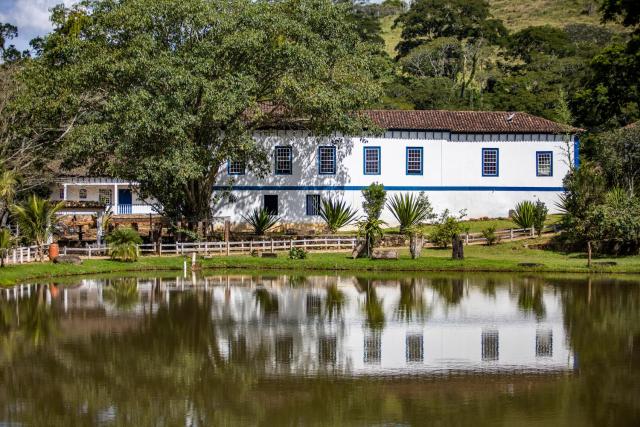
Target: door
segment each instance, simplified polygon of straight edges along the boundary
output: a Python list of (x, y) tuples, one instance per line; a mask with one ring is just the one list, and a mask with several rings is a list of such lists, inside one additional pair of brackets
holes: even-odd
[(118, 189), (118, 214), (132, 214), (132, 193), (130, 189)]

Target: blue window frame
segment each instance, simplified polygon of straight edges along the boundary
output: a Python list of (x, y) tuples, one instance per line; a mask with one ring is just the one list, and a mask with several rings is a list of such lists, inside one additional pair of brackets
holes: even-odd
[(495, 148), (482, 148), (482, 177), (495, 177), (499, 176), (499, 149)]
[(336, 146), (320, 146), (318, 149), (318, 170), (320, 175), (331, 175), (336, 174)]
[(306, 194), (306, 216), (319, 216), (320, 214), (321, 199), (319, 194)]
[(275, 159), (275, 168), (274, 170), (276, 175), (292, 175), (292, 147), (288, 146), (276, 146), (274, 155)]
[(423, 175), (423, 147), (406, 147), (406, 175)]
[(231, 160), (227, 162), (227, 171), (228, 175), (244, 175), (246, 169), (245, 162), (241, 161), (233, 161)]
[(536, 175), (539, 177), (549, 177), (553, 176), (553, 152), (549, 151), (536, 151)]
[(363, 171), (364, 175), (381, 175), (381, 152), (380, 147), (364, 147), (363, 156)]

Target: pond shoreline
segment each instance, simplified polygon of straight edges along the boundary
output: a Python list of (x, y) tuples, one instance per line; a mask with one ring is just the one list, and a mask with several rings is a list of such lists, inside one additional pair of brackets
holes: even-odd
[[(582, 274), (640, 274), (640, 256), (596, 259), (596, 262), (616, 262), (616, 266), (599, 266), (586, 268), (586, 260), (581, 258), (579, 254), (564, 254), (536, 249), (521, 250), (523, 245), (513, 244), (488, 247), (466, 247), (467, 256), (465, 260), (459, 261), (450, 259), (450, 250), (425, 250), (422, 257), (416, 260), (411, 260), (406, 250), (400, 250), (400, 260), (384, 260), (352, 259), (343, 252), (321, 253), (311, 253), (305, 260), (292, 260), (283, 252), (276, 258), (260, 258), (248, 256), (218, 256), (198, 259), (199, 272), (205, 272), (219, 270), (267, 272), (279, 271), (316, 272), (320, 271), (333, 272), (391, 273), (396, 272), (418, 273), (427, 272), (504, 273), (559, 273)], [(8, 286), (29, 281), (39, 281), (51, 279), (98, 274), (127, 273), (157, 271), (173, 271), (182, 273), (185, 259), (189, 265), (191, 260), (183, 256), (144, 256), (134, 263), (114, 261), (107, 259), (85, 259), (82, 265), (68, 265), (48, 263), (37, 263), (8, 266), (0, 270), (0, 286)], [(522, 266), (522, 262), (542, 264), (538, 267)]]

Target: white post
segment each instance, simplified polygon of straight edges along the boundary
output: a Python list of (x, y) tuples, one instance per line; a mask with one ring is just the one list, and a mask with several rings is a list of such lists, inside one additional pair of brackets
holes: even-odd
[(271, 251), (273, 254), (274, 250), (274, 240), (275, 239), (271, 238)]
[(20, 261), (20, 264), (23, 264), (24, 262), (24, 253), (22, 248), (20, 248), (20, 253), (19, 257)]
[(229, 256), (230, 254), (230, 243), (228, 239), (226, 242), (226, 256)]
[(63, 184), (63, 201), (66, 201), (68, 198), (68, 184)]
[(91, 258), (92, 254), (92, 250), (91, 246), (88, 246), (88, 257)]
[(511, 228), (510, 231), (510, 240), (513, 240), (514, 236), (513, 232), (513, 228)]
[(16, 249), (14, 249), (13, 252), (13, 264), (16, 264), (17, 262), (17, 256)]
[(534, 237), (535, 233), (535, 228), (533, 225), (531, 228), (531, 237)]
[(31, 262), (31, 248), (29, 247), (27, 247), (27, 262)]
[(117, 214), (119, 214), (118, 204), (119, 206), (118, 191), (118, 185), (116, 184), (114, 184), (114, 188), (113, 201), (112, 199), (113, 205), (113, 213), (117, 215)]

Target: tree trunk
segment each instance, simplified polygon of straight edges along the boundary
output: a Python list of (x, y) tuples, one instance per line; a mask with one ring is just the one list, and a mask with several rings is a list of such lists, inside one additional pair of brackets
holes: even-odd
[(416, 234), (411, 234), (410, 237), (410, 251), (412, 259), (416, 259), (420, 257), (421, 256), (421, 252), (423, 248), (424, 242), (424, 237), (415, 235)]
[(457, 234), (453, 236), (452, 241), (452, 259), (459, 260), (465, 259), (464, 258), (464, 242), (462, 238), (458, 235)]
[(591, 241), (588, 241), (587, 244), (587, 250), (588, 260), (587, 267), (589, 267), (590, 269), (592, 262), (592, 246)]

